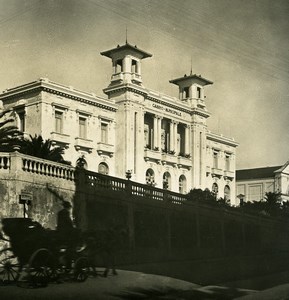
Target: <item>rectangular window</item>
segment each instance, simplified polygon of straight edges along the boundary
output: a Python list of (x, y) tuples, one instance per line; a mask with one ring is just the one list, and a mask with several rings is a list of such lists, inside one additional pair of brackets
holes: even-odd
[(101, 123), (101, 142), (104, 143), (108, 143), (108, 124), (104, 123)]
[(63, 133), (63, 112), (59, 111), (55, 111), (55, 132), (58, 133)]
[(21, 132), (25, 132), (25, 112), (18, 112), (19, 121), (19, 125), (18, 128), (19, 126), (19, 131)]
[(225, 165), (226, 171), (230, 171), (230, 155), (227, 154), (225, 157)]
[(213, 168), (216, 168), (217, 170), (218, 166), (218, 153), (219, 152), (215, 151), (213, 153)]
[(86, 122), (87, 124), (87, 119), (83, 117), (79, 117), (79, 137), (85, 139), (87, 138), (87, 129)]
[(250, 201), (259, 201), (263, 198), (262, 191), (262, 186), (261, 184), (259, 185), (255, 185), (249, 186), (249, 196), (247, 200)]
[(131, 73), (137, 73), (137, 62), (134, 60), (132, 60), (131, 71)]
[(197, 98), (199, 98), (200, 100), (201, 96), (201, 88), (199, 87), (197, 87)]
[(189, 98), (189, 87), (185, 87), (183, 90), (184, 94), (183, 95), (184, 100), (185, 99)]

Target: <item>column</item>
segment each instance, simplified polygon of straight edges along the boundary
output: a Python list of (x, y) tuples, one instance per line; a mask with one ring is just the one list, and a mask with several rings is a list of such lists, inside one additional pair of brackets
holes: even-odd
[(123, 72), (126, 73), (130, 73), (131, 71), (131, 60), (130, 58), (126, 56), (126, 58), (125, 56), (122, 62), (123, 66)]
[(116, 72), (116, 62), (114, 61), (112, 61), (112, 74), (115, 74)]
[[(176, 152), (177, 152), (177, 139), (178, 137), (177, 132), (178, 132), (177, 130), (178, 126), (178, 122), (174, 122), (174, 149), (172, 149)], [(180, 153), (175, 153), (178, 155)]]
[(139, 61), (137, 61), (136, 66), (137, 70), (136, 71), (137, 74), (141, 75), (141, 62)]
[(190, 153), (189, 148), (189, 125), (186, 125), (185, 128), (185, 154), (189, 154)]
[(153, 123), (153, 150), (156, 146), (157, 148), (159, 143), (158, 142), (158, 118), (155, 114), (154, 116)]
[(157, 143), (160, 151), (161, 149), (161, 129), (162, 117), (158, 116), (158, 123), (157, 138)]
[(169, 145), (169, 151), (173, 151), (174, 149), (174, 123), (171, 119), (170, 124), (170, 134), (169, 132), (170, 136), (169, 141), (170, 142)]

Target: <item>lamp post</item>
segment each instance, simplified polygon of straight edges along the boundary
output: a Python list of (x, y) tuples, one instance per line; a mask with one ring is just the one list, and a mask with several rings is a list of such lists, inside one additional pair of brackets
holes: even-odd
[(244, 202), (245, 195), (241, 194), (240, 193), (237, 197), (240, 201), (240, 206), (243, 206)]
[(131, 170), (127, 170), (125, 174), (126, 175), (126, 179), (129, 180), (131, 179), (132, 175), (132, 171)]

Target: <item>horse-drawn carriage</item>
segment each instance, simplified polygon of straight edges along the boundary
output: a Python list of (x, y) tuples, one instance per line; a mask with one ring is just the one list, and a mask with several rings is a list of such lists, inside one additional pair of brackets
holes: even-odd
[(53, 281), (60, 281), (64, 279), (71, 279), (80, 282), (84, 281), (88, 278), (89, 260), (83, 253), (81, 247), (81, 239), (77, 240), (73, 239), (65, 239), (56, 231), (43, 228), (39, 223), (27, 218), (6, 218), (2, 220), (2, 232), (0, 236), (0, 240), (8, 244), (0, 252), (0, 279), (1, 283), (7, 283), (16, 282), (33, 286), (44, 286)]

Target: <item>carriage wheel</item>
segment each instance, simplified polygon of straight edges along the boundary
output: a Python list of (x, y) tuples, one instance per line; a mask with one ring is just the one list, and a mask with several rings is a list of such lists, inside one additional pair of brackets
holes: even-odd
[(80, 257), (75, 261), (74, 268), (74, 280), (80, 282), (84, 282), (88, 277), (89, 268), (88, 264), (88, 260), (84, 257)]
[(6, 259), (1, 262), (0, 263), (0, 280), (1, 284), (5, 284), (16, 283), (18, 280), (19, 279), (22, 268), (21, 266), (12, 259)]
[(46, 286), (49, 280), (52, 273), (50, 273), (52, 267), (51, 264), (52, 259), (52, 255), (49, 250), (45, 249), (46, 248), (42, 248), (35, 251), (30, 258), (28, 264), (28, 281), (31, 286), (35, 287), (39, 287)]

